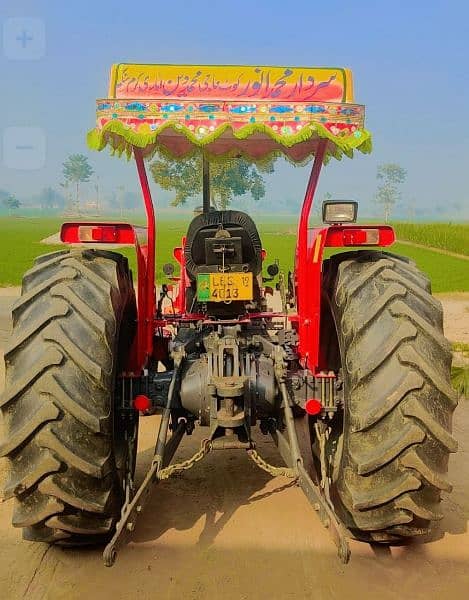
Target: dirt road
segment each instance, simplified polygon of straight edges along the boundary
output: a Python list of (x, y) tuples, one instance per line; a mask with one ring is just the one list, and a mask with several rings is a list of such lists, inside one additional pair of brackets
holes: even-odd
[[(469, 401), (462, 401), (455, 414), (454, 429), (461, 450), (450, 459), (450, 478), (454, 485), (454, 492), (443, 500), (444, 519), (433, 541), (389, 549), (352, 542), (352, 559), (346, 567), (338, 562), (334, 545), (300, 490), (282, 478), (271, 479), (240, 453), (212, 454), (182, 477), (165, 482), (156, 489), (133, 535), (133, 540), (121, 553), (113, 569), (103, 567), (99, 550), (66, 550), (22, 541), (20, 531), (10, 527), (12, 502), (0, 504), (0, 600), (94, 598), (118, 600), (131, 598), (146, 599), (268, 599), (272, 600), (335, 599), (440, 599), (457, 600), (469, 597), (469, 534), (467, 528), (469, 516)], [(140, 477), (149, 461), (154, 439), (155, 417), (143, 419), (139, 459)], [(0, 347), (8, 339), (8, 314), (12, 299), (6, 291), (0, 299)], [(275, 446), (261, 435), (258, 439), (260, 453), (272, 462), (280, 463)], [(202, 436), (200, 431), (183, 442), (178, 455), (185, 458), (193, 453)], [(455, 318), (469, 319), (469, 313), (463, 308)]]

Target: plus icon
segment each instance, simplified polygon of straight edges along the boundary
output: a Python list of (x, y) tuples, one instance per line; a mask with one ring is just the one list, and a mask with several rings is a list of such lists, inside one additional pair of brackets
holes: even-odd
[(16, 17), (3, 20), (3, 52), (5, 57), (11, 60), (25, 61), (32, 60), (39, 60), (43, 58), (45, 54), (45, 24), (42, 18), (31, 17)]
[(23, 30), (20, 35), (16, 37), (17, 41), (21, 42), (22, 48), (26, 48), (29, 41), (33, 41), (33, 36), (28, 35), (28, 34), (25, 29)]

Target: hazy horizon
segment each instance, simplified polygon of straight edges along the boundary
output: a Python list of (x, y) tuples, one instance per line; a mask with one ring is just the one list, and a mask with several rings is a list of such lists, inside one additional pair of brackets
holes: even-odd
[[(86, 149), (85, 135), (94, 125), (95, 98), (106, 95), (109, 68), (113, 62), (212, 63), (303, 65), (337, 65), (350, 67), (354, 74), (356, 102), (367, 105), (367, 127), (374, 135), (374, 152), (368, 156), (357, 153), (354, 160), (332, 161), (324, 170), (318, 191), (319, 202), (326, 192), (337, 198), (359, 199), (363, 214), (378, 214), (380, 209), (371, 202), (377, 186), (376, 169), (379, 163), (397, 162), (409, 172), (402, 190), (402, 217), (413, 213), (418, 220), (469, 219), (469, 194), (464, 170), (468, 161), (468, 120), (464, 118), (469, 89), (467, 61), (469, 46), (469, 5), (461, 1), (416, 3), (396, 2), (386, 4), (367, 1), (348, 4), (335, 0), (321, 6), (300, 0), (286, 12), (283, 2), (261, 0), (255, 4), (240, 0), (226, 10), (214, 8), (213, 3), (187, 1), (174, 15), (169, 4), (157, 1), (145, 10), (145, 19), (137, 5), (117, 5), (111, 1), (66, 3), (55, 0), (3, 0), (0, 13), (3, 36), (0, 60), (2, 91), (0, 98), (2, 145), (0, 168), (0, 187), (26, 201), (48, 185), (60, 190), (62, 163), (70, 153), (86, 153), (98, 177), (103, 199), (111, 196), (120, 185), (130, 192), (137, 192), (137, 181), (134, 164)], [(266, 178), (269, 205), (299, 205), (307, 180), (307, 169), (294, 167), (280, 159), (274, 174)], [(17, 145), (19, 134), (27, 136), (20, 143), (31, 146), (44, 155), (22, 170), (21, 156), (12, 149), (12, 136)], [(172, 194), (155, 189), (155, 203), (167, 206)]]

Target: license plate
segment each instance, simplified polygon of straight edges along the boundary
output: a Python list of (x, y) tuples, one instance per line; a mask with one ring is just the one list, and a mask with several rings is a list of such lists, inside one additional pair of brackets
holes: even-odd
[(206, 302), (244, 301), (253, 299), (253, 277), (251, 272), (246, 273), (220, 273), (198, 274), (197, 281), (197, 301)]

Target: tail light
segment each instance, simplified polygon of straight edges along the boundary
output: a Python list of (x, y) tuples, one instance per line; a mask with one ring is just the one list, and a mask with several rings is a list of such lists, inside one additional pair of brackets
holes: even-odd
[(135, 397), (133, 401), (133, 406), (135, 410), (139, 411), (144, 412), (150, 409), (152, 405), (149, 397), (145, 395), (141, 394)]
[(309, 415), (313, 416), (317, 415), (321, 412), (323, 407), (321, 401), (315, 398), (311, 398), (305, 401), (305, 410)]
[(133, 245), (135, 242), (135, 231), (132, 225), (124, 223), (63, 223), (60, 236), (62, 242), (67, 243), (101, 243), (126, 244)]
[(395, 242), (395, 233), (391, 226), (363, 226), (359, 227), (333, 226), (327, 230), (327, 234), (325, 246), (330, 247), (357, 246), (363, 245), (368, 246), (388, 246)]

